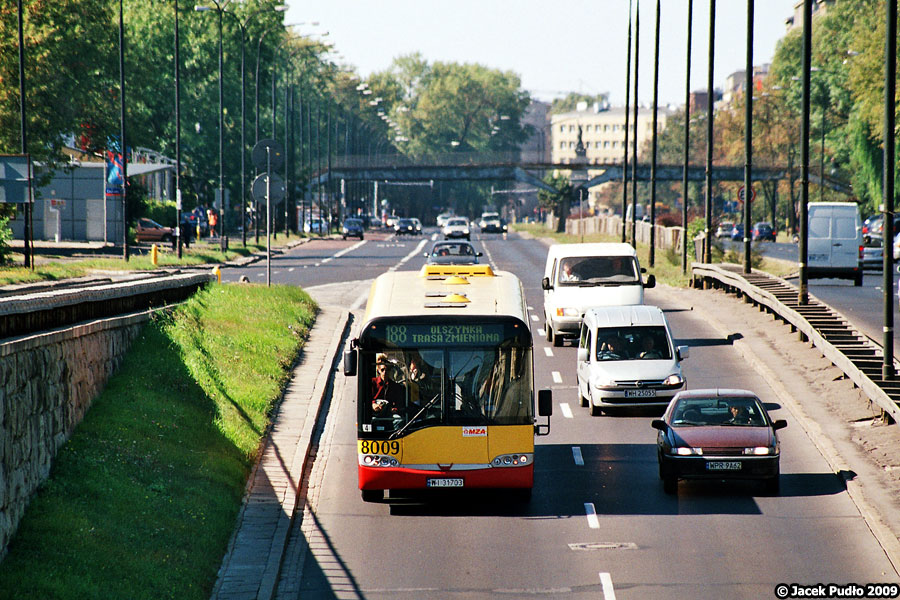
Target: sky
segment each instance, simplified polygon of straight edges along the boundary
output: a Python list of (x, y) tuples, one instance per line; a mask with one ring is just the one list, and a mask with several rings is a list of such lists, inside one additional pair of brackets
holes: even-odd
[[(302, 35), (329, 32), (325, 39), (335, 45), (336, 61), (349, 66), (363, 77), (388, 68), (395, 57), (419, 51), (428, 62), (443, 61), (480, 64), (490, 68), (515, 72), (532, 96), (545, 101), (572, 92), (591, 94), (609, 92), (612, 106), (624, 105), (629, 0), (325, 0), (318, 2), (287, 0), (286, 24), (319, 22), (319, 26), (299, 24), (294, 30)], [(684, 104), (688, 0), (661, 0), (659, 104)], [(728, 75), (746, 66), (747, 0), (717, 0), (713, 86), (722, 87)], [(754, 65), (771, 62), (778, 40), (782, 37), (795, 0), (758, 0), (754, 1)], [(640, 8), (639, 73), (639, 100), (651, 104), (656, 0), (633, 0)], [(704, 90), (707, 86), (710, 0), (693, 1), (691, 90)]]

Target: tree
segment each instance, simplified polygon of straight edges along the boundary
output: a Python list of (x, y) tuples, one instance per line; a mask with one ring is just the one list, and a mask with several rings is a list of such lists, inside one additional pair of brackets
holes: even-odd
[(569, 210), (570, 200), (572, 193), (573, 187), (568, 178), (560, 175), (556, 176), (551, 174), (544, 177), (543, 181), (557, 189), (557, 193), (554, 194), (542, 189), (538, 193), (538, 200), (540, 205), (552, 211), (558, 218), (557, 229), (557, 233), (565, 232), (565, 225)]

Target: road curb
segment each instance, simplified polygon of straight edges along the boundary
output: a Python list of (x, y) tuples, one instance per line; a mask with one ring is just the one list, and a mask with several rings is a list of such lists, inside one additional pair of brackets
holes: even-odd
[[(269, 600), (274, 597), (284, 554), (300, 497), (300, 492), (315, 426), (324, 400), (332, 385), (331, 378), (340, 358), (339, 352), (351, 321), (349, 310), (338, 307), (322, 307), (286, 389), (247, 482), (241, 507), (210, 598), (220, 600)], [(328, 330), (322, 331), (326, 318)]]
[[(896, 573), (900, 576), (900, 540), (897, 533), (892, 530), (876, 507), (871, 504), (866, 497), (862, 483), (856, 480), (855, 475), (849, 465), (836, 449), (834, 443), (824, 432), (820, 424), (808, 416), (802, 405), (794, 400), (793, 396), (784, 386), (780, 379), (744, 340), (734, 338), (725, 325), (709, 312), (698, 307), (697, 312), (703, 313), (708, 324), (712, 327), (725, 339), (729, 339), (741, 355), (768, 384), (804, 431), (832, 470), (844, 483), (851, 500), (892, 564)], [(681, 304), (681, 300), (673, 297), (667, 286), (658, 286), (659, 291), (663, 291), (669, 299)]]

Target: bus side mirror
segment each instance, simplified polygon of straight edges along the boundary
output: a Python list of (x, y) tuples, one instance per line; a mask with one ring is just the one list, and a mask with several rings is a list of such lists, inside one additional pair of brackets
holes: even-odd
[(356, 351), (351, 349), (344, 352), (343, 359), (343, 371), (345, 376), (352, 377), (357, 375), (357, 355)]
[(539, 424), (535, 426), (535, 435), (548, 435), (550, 432), (550, 417), (552, 414), (552, 390), (548, 389), (543, 389), (538, 391), (538, 415), (542, 417), (547, 417), (547, 422), (544, 424)]
[(550, 290), (551, 288), (550, 281), (549, 277), (544, 277), (541, 282), (541, 286), (543, 290)]
[(652, 288), (656, 286), (656, 279), (654, 274), (649, 274), (645, 283), (644, 284), (644, 288)]

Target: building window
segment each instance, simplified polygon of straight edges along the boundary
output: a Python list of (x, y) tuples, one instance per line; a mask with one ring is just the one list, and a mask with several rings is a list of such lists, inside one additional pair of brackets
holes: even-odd
[(564, 133), (565, 131), (565, 125), (560, 125), (560, 132)]
[[(610, 141), (605, 141), (604, 144), (604, 148), (609, 148)], [(615, 147), (615, 142), (613, 142), (614, 146), (612, 147)]]
[(562, 141), (561, 143), (560, 141), (560, 149), (565, 149), (566, 147), (566, 142)]
[(569, 132), (574, 132), (575, 128), (575, 126), (573, 125), (569, 125)]
[(575, 143), (570, 141), (569, 144), (569, 148), (572, 149), (575, 147)]

